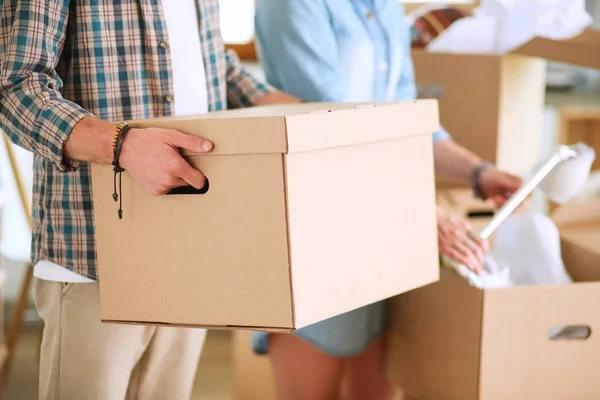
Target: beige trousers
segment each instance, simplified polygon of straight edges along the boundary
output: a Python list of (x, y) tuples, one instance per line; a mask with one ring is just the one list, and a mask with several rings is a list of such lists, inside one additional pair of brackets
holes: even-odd
[(65, 283), (35, 280), (35, 299), (38, 312), (45, 324), (41, 350), (39, 400), (186, 400), (190, 398), (198, 363), (206, 334), (205, 330), (179, 328), (105, 324), (100, 321), (99, 286), (93, 283)]

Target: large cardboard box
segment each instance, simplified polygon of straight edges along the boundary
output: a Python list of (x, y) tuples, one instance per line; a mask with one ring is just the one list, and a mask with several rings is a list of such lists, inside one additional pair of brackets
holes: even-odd
[[(417, 83), (422, 87), (435, 88), (439, 101), (441, 123), (451, 134), (456, 141), (485, 159), (495, 163), (501, 168), (513, 173), (520, 174), (527, 171), (533, 166), (532, 161), (540, 158), (540, 137), (544, 111), (546, 59), (592, 68), (600, 69), (600, 31), (589, 29), (575, 38), (565, 41), (555, 41), (539, 38), (534, 39), (507, 55), (462, 54), (428, 52), (416, 49), (412, 53)], [(437, 174), (436, 180), (440, 186), (460, 184), (456, 180), (442, 174)]]
[[(600, 199), (583, 203), (574, 203), (557, 210), (553, 217), (561, 233), (562, 257), (575, 283), (568, 285), (538, 286), (524, 286), (487, 290), (475, 289), (449, 270), (442, 270), (439, 282), (398, 296), (391, 301), (387, 350), (387, 372), (390, 378), (404, 389), (407, 399), (452, 400), (600, 399), (600, 384), (597, 373), (600, 368), (600, 338), (595, 334), (600, 328), (600, 317), (594, 306), (600, 301)], [(590, 328), (590, 337), (568, 340), (550, 340), (549, 335), (550, 329), (564, 325)]]
[(278, 331), (291, 331), (438, 280), (433, 161), (431, 134), (439, 125), (436, 100), (381, 105), (307, 104), (260, 107), (188, 117), (133, 121), (133, 127), (163, 127), (206, 137), (215, 143), (214, 152), (202, 155), (184, 154), (189, 162), (207, 175), (210, 185), (206, 194), (149, 195), (125, 173), (122, 184), (124, 218), (119, 221), (113, 199), (113, 172), (110, 166), (93, 165), (92, 174), (102, 313), (103, 321)]

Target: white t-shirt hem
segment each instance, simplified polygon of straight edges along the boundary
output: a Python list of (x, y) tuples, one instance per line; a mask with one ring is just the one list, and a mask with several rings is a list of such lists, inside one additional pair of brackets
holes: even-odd
[(96, 283), (96, 281), (82, 275), (78, 274), (63, 267), (46, 260), (41, 260), (34, 266), (34, 277), (42, 280), (69, 283)]

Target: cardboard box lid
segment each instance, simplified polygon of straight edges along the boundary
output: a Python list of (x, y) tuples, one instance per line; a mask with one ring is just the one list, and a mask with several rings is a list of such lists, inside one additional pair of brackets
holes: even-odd
[(524, 55), (542, 58), (553, 61), (596, 69), (600, 69), (600, 30), (592, 29), (586, 29), (579, 35), (571, 39), (562, 41), (552, 40), (538, 37), (530, 41), (513, 51), (514, 54)]
[[(419, 100), (393, 103), (307, 103), (260, 106), (242, 109), (213, 112), (206, 114), (132, 121), (131, 125), (137, 128), (147, 128), (152, 127), (178, 130), (184, 133), (204, 137), (218, 144), (212, 151), (212, 155), (294, 153), (382, 141), (415, 135), (432, 133), (439, 128), (439, 119), (436, 100)], [(381, 129), (391, 121), (397, 121), (397, 130)], [(183, 151), (184, 156), (194, 155), (187, 151)], [(327, 127), (326, 133), (323, 127)]]

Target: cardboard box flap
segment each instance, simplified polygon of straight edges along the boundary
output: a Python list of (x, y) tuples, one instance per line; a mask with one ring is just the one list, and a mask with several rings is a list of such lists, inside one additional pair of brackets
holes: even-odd
[[(307, 103), (264, 106), (207, 113), (202, 115), (157, 118), (150, 121), (146, 120), (131, 121), (132, 126), (139, 128), (153, 127), (178, 130), (187, 134), (205, 137), (215, 143), (212, 154), (222, 155), (237, 154), (267, 154), (318, 150), (380, 141), (420, 134), (431, 134), (439, 128), (439, 120), (436, 100), (420, 100), (394, 103)], [(397, 124), (398, 130), (383, 129), (391, 124)], [(194, 154), (184, 150), (183, 155), (190, 156)]]
[(592, 29), (586, 29), (579, 35), (571, 39), (562, 41), (553, 40), (542, 38), (536, 38), (516, 49), (513, 53), (518, 54), (542, 58), (553, 61), (596, 69), (600, 69), (600, 30)]

